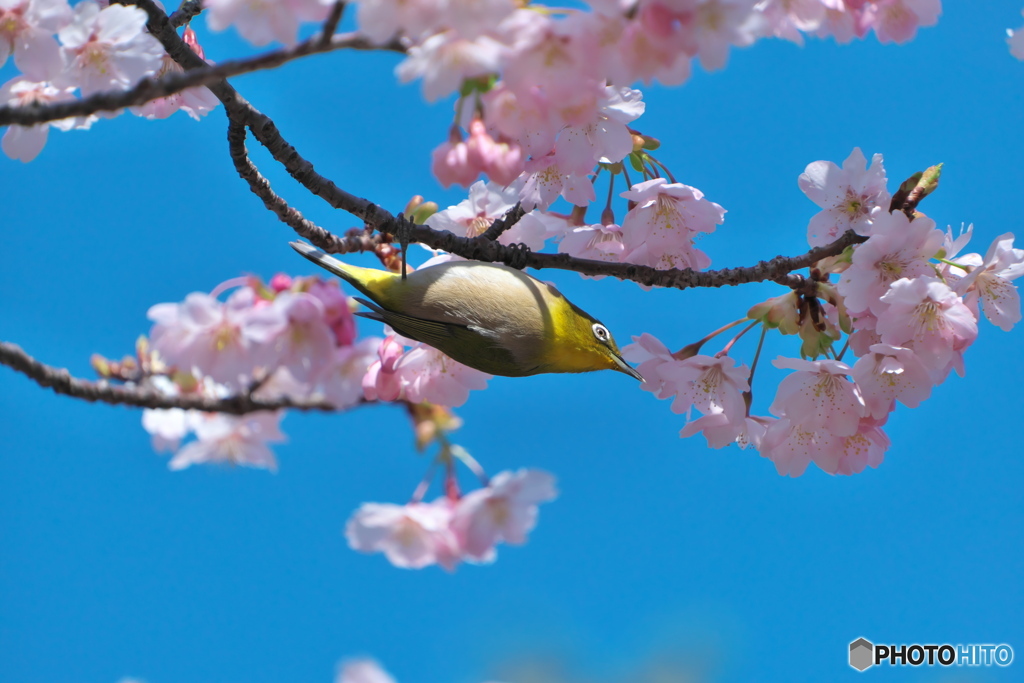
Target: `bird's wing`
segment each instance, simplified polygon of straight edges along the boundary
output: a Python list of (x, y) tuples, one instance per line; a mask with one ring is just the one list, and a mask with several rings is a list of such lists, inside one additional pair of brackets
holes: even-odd
[(455, 328), (467, 328), (455, 324), (424, 319), (388, 310), (370, 301), (360, 298), (355, 298), (358, 302), (371, 309), (372, 312), (360, 312), (355, 315), (383, 322), (391, 327), (401, 335), (434, 346), (443, 345), (455, 338), (457, 332)]

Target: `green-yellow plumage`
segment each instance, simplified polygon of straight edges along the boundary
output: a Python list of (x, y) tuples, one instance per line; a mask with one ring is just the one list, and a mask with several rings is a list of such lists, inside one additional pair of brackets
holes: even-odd
[(519, 376), (556, 372), (584, 372), (611, 368), (642, 380), (641, 376), (623, 360), (613, 337), (601, 323), (568, 301), (558, 290), (515, 269), (502, 265), (470, 261), (453, 261), (410, 272), (405, 279), (396, 273), (346, 264), (306, 244), (293, 241), (292, 246), (303, 256), (350, 283), (371, 301), (359, 300), (373, 311), (361, 315), (385, 322), (401, 335), (433, 346), (453, 359), (492, 375)]

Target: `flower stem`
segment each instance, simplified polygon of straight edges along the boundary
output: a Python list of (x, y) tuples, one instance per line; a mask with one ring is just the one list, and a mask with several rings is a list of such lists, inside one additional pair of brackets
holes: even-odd
[(745, 317), (727, 324), (709, 334), (697, 342), (688, 345), (671, 355), (678, 359), (684, 359), (697, 354), (702, 346), (716, 336), (732, 328), (749, 320), (749, 318)]
[(760, 324), (760, 321), (755, 320), (731, 339), (723, 348), (723, 349), (716, 354), (716, 358), (719, 358), (728, 354), (729, 351), (732, 347), (740, 338), (757, 325)]

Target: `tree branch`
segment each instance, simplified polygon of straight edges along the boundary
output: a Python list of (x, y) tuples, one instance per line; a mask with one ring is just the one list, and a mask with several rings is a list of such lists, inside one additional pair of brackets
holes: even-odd
[(171, 14), (169, 18), (172, 25), (177, 28), (187, 24), (196, 16), (203, 11), (202, 0), (183, 0), (178, 9)]
[(215, 65), (193, 66), (183, 73), (169, 73), (160, 78), (144, 78), (129, 90), (98, 93), (87, 98), (49, 104), (34, 103), (22, 106), (0, 106), (0, 126), (7, 125), (29, 126), (77, 116), (86, 116), (103, 111), (114, 111), (138, 105), (194, 87), (205, 86), (224, 81), (226, 78), (272, 68), (303, 57), (343, 49), (369, 50), (380, 49), (405, 51), (400, 44), (377, 46), (356, 32), (331, 36), (328, 40), (315, 37), (289, 49), (277, 50), (246, 59), (231, 60)]
[(244, 125), (229, 118), (228, 137), (230, 154), (237, 172), (248, 184), (251, 191), (262, 199), (265, 206), (299, 235), (325, 251), (340, 254), (355, 252), (374, 251), (379, 245), (390, 242), (385, 234), (356, 229), (350, 230), (345, 237), (339, 237), (310, 221), (273, 191), (268, 180), (259, 171), (250, 159), (245, 145), (246, 129)]
[(169, 396), (148, 388), (112, 385), (104, 381), (93, 382), (73, 377), (68, 370), (47, 365), (31, 357), (17, 345), (0, 341), (0, 365), (5, 365), (26, 376), (41, 386), (51, 388), (55, 393), (94, 402), (145, 408), (162, 409), (177, 408), (239, 415), (261, 411), (273, 411), (283, 409), (332, 412), (338, 410), (332, 405), (322, 401), (301, 401), (284, 398), (271, 400), (260, 400), (245, 394), (219, 399), (192, 395)]
[[(246, 124), (256, 138), (298, 183), (333, 207), (351, 213), (379, 232), (394, 235), (407, 230), (411, 240), (474, 260), (503, 263), (518, 268), (552, 268), (573, 271), (589, 275), (605, 275), (646, 285), (683, 289), (698, 287), (717, 287), (785, 278), (792, 271), (807, 267), (821, 259), (839, 254), (847, 247), (867, 239), (850, 231), (828, 246), (814, 248), (800, 256), (788, 257), (780, 256), (753, 266), (700, 272), (689, 269), (660, 270), (646, 266), (574, 258), (566, 254), (533, 253), (521, 245), (506, 246), (489, 239), (459, 237), (445, 231), (437, 231), (396, 217), (378, 205), (347, 192), (314, 170), (313, 164), (300, 155), (283, 137), (272, 120), (247, 102), (225, 80), (208, 86), (223, 103), (232, 120)], [(187, 70), (203, 67), (203, 62), (184, 42), (170, 25), (165, 14), (150, 0), (134, 0), (151, 17), (148, 25), (152, 34), (160, 40), (170, 56)]]

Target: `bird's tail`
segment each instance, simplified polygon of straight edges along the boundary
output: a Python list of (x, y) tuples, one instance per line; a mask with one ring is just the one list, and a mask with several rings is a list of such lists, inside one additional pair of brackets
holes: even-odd
[(290, 246), (307, 259), (346, 281), (371, 299), (378, 300), (384, 293), (384, 286), (398, 276), (387, 271), (360, 267), (347, 264), (306, 243), (296, 241), (290, 242)]

